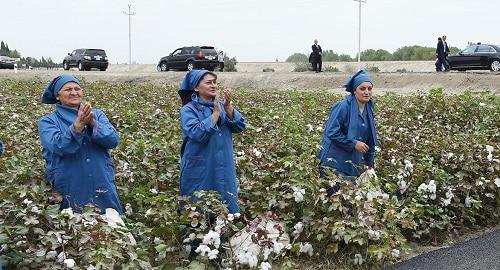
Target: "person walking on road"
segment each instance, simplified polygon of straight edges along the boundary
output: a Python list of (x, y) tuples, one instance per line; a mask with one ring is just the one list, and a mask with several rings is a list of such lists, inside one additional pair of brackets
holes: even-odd
[(449, 62), (448, 64), (447, 58), (450, 52), (450, 50), (448, 46), (447, 41), (446, 42), (447, 37), (448, 36), (444, 35), (442, 37), (443, 44), (444, 56), (443, 67), (444, 65), (444, 71), (449, 71), (450, 69)]
[(443, 41), (441, 37), (438, 37), (438, 42), (436, 48), (436, 54), (437, 60), (435, 66), (436, 64), (436, 71), (439, 72), (444, 71), (445, 59), (445, 52), (444, 45)]
[(219, 71), (222, 72), (223, 72), (224, 66), (224, 53), (221, 49), (221, 51), (219, 51), (217, 55), (219, 64)]
[(316, 39), (315, 38), (314, 43), (312, 46), (312, 52), (310, 56), (310, 61), (312, 64), (313, 71), (317, 72), (315, 73), (322, 72), (322, 49), (320, 45), (318, 45), (318, 40)]

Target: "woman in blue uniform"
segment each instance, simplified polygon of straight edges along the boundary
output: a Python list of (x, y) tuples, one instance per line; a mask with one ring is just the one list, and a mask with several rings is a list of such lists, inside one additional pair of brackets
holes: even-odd
[(39, 121), (39, 135), (43, 149), (42, 154), (46, 162), (46, 178), (52, 185), (54, 189), (62, 195), (61, 209), (70, 207), (79, 212), (85, 205), (92, 204), (96, 205), (104, 212), (106, 208), (112, 208), (122, 213), (119, 199), (116, 190), (114, 172), (114, 163), (109, 152), (119, 144), (119, 135), (102, 111), (98, 109), (93, 109), (89, 103), (82, 104), (84, 93), (77, 78), (69, 75), (63, 75), (55, 78), (47, 85), (42, 97), (42, 103), (49, 104), (55, 104), (55, 112), (44, 116)]
[[(319, 154), (320, 162), (320, 173), (323, 178), (326, 174), (322, 167), (328, 167), (334, 169), (336, 174), (345, 179), (355, 178), (360, 175), (360, 168), (364, 165), (368, 167), (374, 167), (375, 148), (377, 141), (374, 114), (374, 102), (372, 96), (373, 84), (371, 79), (365, 71), (360, 70), (349, 79), (345, 85), (346, 91), (350, 93), (345, 99), (333, 105), (332, 109), (323, 134), (322, 148)], [(337, 186), (333, 192), (338, 191), (338, 184)]]
[(233, 157), (233, 147), (232, 134), (242, 132), (246, 126), (246, 121), (242, 114), (234, 108), (231, 102), (231, 92), (226, 88), (224, 92), (224, 100), (221, 101), (216, 80), (217, 76), (213, 73), (205, 70), (191, 70), (184, 78), (179, 91), (183, 104), (180, 113), (183, 140), (181, 150), (180, 187), (181, 195), (192, 196), (195, 191), (217, 191), (228, 206), (229, 212), (234, 213), (239, 212), (235, 163)]

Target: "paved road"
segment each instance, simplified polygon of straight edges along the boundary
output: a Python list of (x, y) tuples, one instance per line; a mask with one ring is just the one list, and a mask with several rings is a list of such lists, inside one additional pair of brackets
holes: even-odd
[(500, 270), (500, 230), (495, 231), (474, 239), (457, 244), (450, 247), (441, 249), (425, 254), (418, 256), (406, 261), (390, 266), (385, 270), (429, 270), (433, 269), (440, 270), (457, 270), (461, 269), (474, 270)]

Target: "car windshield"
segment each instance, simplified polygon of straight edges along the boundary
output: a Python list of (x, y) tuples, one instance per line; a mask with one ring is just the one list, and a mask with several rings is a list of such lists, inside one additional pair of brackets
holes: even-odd
[(104, 50), (90, 49), (91, 50), (87, 50), (86, 53), (87, 54), (91, 56), (95, 56), (97, 55), (102, 56), (106, 56), (106, 54)]
[(476, 49), (477, 46), (475, 45), (471, 45), (473, 46), (469, 46), (462, 51), (464, 53), (474, 53)]

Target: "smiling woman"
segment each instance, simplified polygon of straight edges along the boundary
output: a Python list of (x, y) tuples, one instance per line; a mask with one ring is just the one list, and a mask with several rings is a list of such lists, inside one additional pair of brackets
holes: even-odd
[(183, 106), (180, 113), (181, 117), (182, 136), (180, 182), (181, 195), (192, 196), (197, 191), (216, 191), (221, 195), (222, 200), (226, 202), (231, 213), (238, 213), (240, 210), (238, 206), (238, 193), (236, 179), (236, 170), (233, 155), (233, 147), (232, 134), (242, 132), (246, 127), (246, 120), (239, 111), (234, 108), (231, 102), (231, 92), (228, 88), (224, 92), (224, 101), (220, 100), (218, 87), (216, 81), (217, 77), (214, 73), (203, 70), (193, 70), (188, 72), (182, 83), (179, 94), (183, 100)]
[(47, 86), (42, 97), (42, 103), (49, 104), (56, 104), (56, 109), (54, 113), (42, 117), (39, 122), (39, 133), (43, 150), (42, 155), (46, 162), (46, 179), (58, 193), (62, 194), (61, 210), (70, 207), (79, 212), (85, 206), (89, 204), (97, 205), (103, 212), (107, 208), (112, 208), (121, 213), (121, 208), (115, 185), (114, 166), (109, 150), (115, 148), (119, 142), (118, 134), (103, 112), (97, 109), (93, 109), (89, 103), (82, 104), (84, 93), (77, 78), (67, 75), (55, 77)]
[[(350, 94), (343, 100), (335, 104), (332, 109), (323, 135), (322, 148), (319, 155), (321, 167), (320, 170), (322, 177), (327, 176), (322, 167), (328, 167), (335, 169), (335, 173), (345, 179), (360, 176), (359, 168), (363, 163), (369, 167), (373, 167), (374, 163), (375, 149), (377, 140), (374, 117), (374, 103), (372, 97), (373, 82), (366, 71), (360, 70), (349, 79), (345, 85), (346, 89)], [(338, 185), (330, 191), (335, 193), (338, 189)]]

